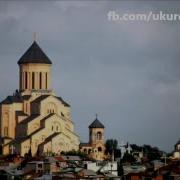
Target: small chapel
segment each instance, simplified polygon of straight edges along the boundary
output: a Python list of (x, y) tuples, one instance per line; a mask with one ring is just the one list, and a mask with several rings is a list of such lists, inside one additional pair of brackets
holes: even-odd
[(94, 121), (89, 125), (89, 142), (85, 143), (80, 143), (80, 151), (88, 155), (90, 158), (102, 161), (103, 160), (106, 158), (105, 153), (105, 140), (104, 133), (105, 127), (98, 119), (96, 114), (96, 117)]
[(45, 154), (52, 153), (60, 154), (62, 151), (79, 150), (79, 145), (80, 143), (79, 138), (74, 129), (74, 124), (71, 117), (71, 106), (61, 97), (57, 96), (51, 88), (51, 70), (52, 62), (46, 54), (45, 54), (36, 41), (35, 40), (18, 61), (19, 69), (19, 89), (15, 91), (13, 95), (7, 96), (0, 104), (0, 142), (2, 154), (18, 153), (22, 156), (31, 151), (32, 155), (36, 155), (37, 151)]

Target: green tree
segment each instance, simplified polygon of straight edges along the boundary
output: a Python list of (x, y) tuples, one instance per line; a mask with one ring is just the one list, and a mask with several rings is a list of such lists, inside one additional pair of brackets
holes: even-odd
[(118, 166), (118, 176), (122, 176), (120, 177), (124, 176), (124, 172), (122, 163), (120, 162), (118, 162), (117, 166), (118, 164), (117, 168)]
[(123, 157), (122, 159), (122, 163), (123, 163), (127, 162), (132, 163), (136, 161), (134, 157), (132, 156), (134, 155), (132, 155), (127, 152), (126, 152)]
[(161, 158), (162, 154), (162, 152), (156, 147), (152, 147), (149, 145), (144, 145), (143, 147), (143, 151), (146, 155), (149, 161), (158, 160)]
[(117, 150), (118, 141), (115, 139), (108, 139), (105, 144), (106, 150), (107, 155), (109, 153), (111, 156), (114, 152), (115, 151)]

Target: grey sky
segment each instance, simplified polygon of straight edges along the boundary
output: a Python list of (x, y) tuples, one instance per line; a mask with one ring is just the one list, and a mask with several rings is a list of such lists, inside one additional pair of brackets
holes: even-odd
[(118, 12), (145, 13), (151, 11), (155, 12), (162, 11), (170, 13), (180, 13), (180, 2), (176, 1), (161, 1), (157, 2), (153, 1), (99, 1), (78, 1), (29, 1), (24, 2), (22, 1), (0, 1), (0, 98), (4, 98), (18, 88), (18, 69), (17, 62), (20, 57), (32, 43), (32, 35), (34, 31), (38, 32), (38, 41), (40, 45), (53, 62), (52, 86), (56, 93), (64, 98), (72, 107), (72, 116), (76, 126), (76, 130), (80, 136), (82, 141), (88, 141), (88, 126), (94, 119), (97, 112), (99, 119), (106, 127), (106, 138), (117, 138), (119, 142), (122, 140), (141, 145), (148, 144), (159, 147), (164, 150), (170, 151), (180, 136), (180, 38), (179, 34), (180, 28), (180, 22), (149, 22), (149, 23), (137, 21), (133, 22), (111, 22), (107, 20), (107, 12), (114, 9)]

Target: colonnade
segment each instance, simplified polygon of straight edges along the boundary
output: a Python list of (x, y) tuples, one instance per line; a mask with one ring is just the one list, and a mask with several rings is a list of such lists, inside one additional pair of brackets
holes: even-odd
[(36, 90), (41, 90), (39, 89), (47, 90), (49, 89), (50, 83), (50, 73), (48, 72), (34, 72), (22, 71), (24, 72), (20, 72), (20, 89), (23, 90), (27, 90), (25, 89), (31, 90), (35, 89)]

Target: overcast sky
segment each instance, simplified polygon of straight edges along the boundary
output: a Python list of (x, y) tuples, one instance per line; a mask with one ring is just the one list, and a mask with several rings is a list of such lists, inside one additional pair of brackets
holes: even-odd
[(115, 22), (107, 20), (107, 14), (109, 11), (137, 13), (147, 13), (151, 11), (155, 13), (161, 11), (168, 13), (180, 13), (180, 3), (177, 1), (137, 1), (133, 2), (117, 1), (102, 1), (98, 2), (94, 1), (36, 1), (0, 1), (0, 100), (12, 94), (14, 90), (18, 88), (18, 68), (17, 61), (31, 44), (33, 39), (33, 31), (38, 33), (38, 42), (41, 47), (53, 62), (52, 73), (52, 86), (57, 95), (61, 96), (72, 106), (72, 118), (75, 123), (75, 127), (82, 141), (88, 141), (88, 126), (94, 119), (97, 112), (98, 118), (106, 127), (105, 134), (107, 138), (116, 138), (119, 142), (124, 141), (141, 145), (146, 144), (150, 144), (158, 147), (163, 150), (169, 151), (173, 150), (175, 144), (180, 137), (180, 21), (170, 22), (153, 21), (149, 22), (131, 21), (123, 22), (121, 21)]

